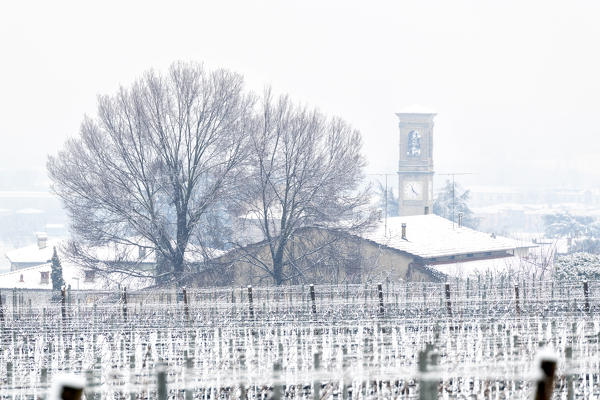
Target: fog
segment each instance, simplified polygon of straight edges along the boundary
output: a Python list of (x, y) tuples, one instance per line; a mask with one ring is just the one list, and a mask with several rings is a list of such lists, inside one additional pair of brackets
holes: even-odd
[(69, 2), (4, 3), (0, 10), (0, 37), (3, 61), (0, 65), (0, 106), (3, 110), (0, 122), (0, 170), (33, 169), (43, 174), (47, 154), (56, 152), (68, 136), (76, 135), (84, 113), (95, 114), (96, 95), (114, 93), (121, 84), (127, 86), (149, 68), (164, 69), (175, 60), (202, 61), (208, 68), (224, 67), (244, 74), (248, 87), (260, 91), (266, 85), (329, 114), (339, 115), (361, 130), (370, 172), (395, 173), (397, 161), (397, 122), (394, 112), (417, 103), (437, 111), (435, 134), (435, 167), (438, 172), (473, 172), (463, 180), (468, 184), (592, 187), (598, 185), (600, 165), (598, 159), (600, 124), (596, 115), (600, 105), (600, 63), (596, 47), (600, 29), (597, 23), (600, 7), (596, 2), (505, 2), (379, 2), (371, 3), (327, 2), (299, 2), (295, 4), (263, 1), (202, 4), (194, 2), (172, 2), (167, 5), (149, 2), (97, 2), (92, 5)]

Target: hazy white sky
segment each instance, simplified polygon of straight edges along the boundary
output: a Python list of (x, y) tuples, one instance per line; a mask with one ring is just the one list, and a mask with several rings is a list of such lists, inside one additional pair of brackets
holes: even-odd
[(249, 88), (260, 90), (267, 84), (329, 114), (338, 114), (363, 132), (364, 148), (372, 172), (395, 172), (398, 153), (397, 122), (394, 112), (416, 103), (438, 111), (435, 132), (435, 167), (438, 172), (473, 172), (467, 183), (600, 186), (600, 53), (600, 2), (500, 1), (419, 1), (380, 2), (280, 1), (151, 2), (147, 1), (2, 2), (0, 6), (0, 169), (44, 168), (47, 153), (57, 151), (69, 135), (76, 135), (84, 113), (95, 114), (97, 94), (114, 93), (120, 85), (128, 85), (148, 68), (165, 69), (175, 60), (197, 60), (210, 67), (226, 67), (244, 75)]

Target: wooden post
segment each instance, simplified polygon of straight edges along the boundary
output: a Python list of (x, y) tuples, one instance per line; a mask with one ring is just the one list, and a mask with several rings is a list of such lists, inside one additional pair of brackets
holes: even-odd
[(273, 390), (271, 398), (271, 400), (280, 400), (282, 395), (281, 372), (281, 363), (279, 362), (275, 362), (273, 368)]
[(451, 284), (447, 283), (445, 285), (445, 296), (446, 298), (447, 312), (450, 317), (452, 315), (452, 311), (450, 293), (450, 285)]
[(192, 358), (188, 356), (188, 351), (186, 350), (184, 351), (185, 367), (185, 387), (184, 392), (185, 390), (185, 394), (184, 396), (185, 400), (192, 400), (193, 398), (193, 389), (189, 388), (188, 385), (188, 377), (191, 375), (193, 366), (193, 360)]
[(249, 284), (247, 288), (248, 292), (249, 310), (249, 315), (251, 319), (254, 319), (254, 312), (253, 301), (252, 286), (250, 285)]
[(583, 283), (583, 287), (585, 303), (585, 310), (588, 314), (590, 312), (589, 293), (588, 281), (584, 281)]
[(85, 385), (84, 379), (73, 380), (73, 378), (62, 378), (62, 382), (59, 377), (59, 380), (56, 384), (57, 391), (56, 393), (57, 399), (66, 400), (79, 400), (82, 398)]
[(66, 296), (65, 289), (64, 285), (61, 289), (61, 311), (62, 319), (64, 320), (66, 317)]
[(189, 321), (189, 309), (187, 293), (185, 286), (182, 290), (183, 290), (184, 309), (184, 310), (186, 321)]
[(514, 285), (515, 297), (515, 309), (518, 316), (520, 314), (519, 295), (519, 287), (518, 285)]
[(567, 382), (567, 399), (569, 400), (573, 400), (574, 398), (573, 375), (570, 373), (572, 357), (572, 347), (567, 347), (565, 350), (565, 354), (567, 362), (566, 368), (567, 368), (566, 380)]
[(161, 365), (157, 373), (157, 399), (160, 400), (167, 400), (166, 372), (165, 367), (165, 366)]
[(538, 380), (537, 385), (536, 391), (535, 400), (551, 400), (552, 394), (554, 383), (554, 378), (556, 370), (556, 365), (557, 363), (555, 359), (546, 358), (542, 358), (540, 362), (540, 369), (543, 376)]
[(321, 383), (319, 377), (318, 379), (318, 375), (320, 368), (320, 362), (321, 354), (319, 353), (315, 353), (313, 357), (314, 362), (313, 381), (313, 400), (319, 400), (321, 399), (320, 395)]
[(12, 379), (13, 371), (12, 373), (13, 367), (13, 363), (11, 362), (7, 362), (6, 365), (6, 371), (7, 383), (10, 387), (12, 384)]
[(310, 286), (310, 294), (312, 306), (312, 312), (314, 316), (316, 316), (317, 310), (316, 308), (315, 297), (314, 285), (312, 283)]
[(383, 316), (385, 311), (384, 307), (383, 292), (382, 287), (382, 283), (379, 283), (378, 286), (379, 305), (379, 313), (382, 317)]
[(0, 322), (4, 323), (4, 313), (3, 308), (2, 295), (0, 290)]
[(127, 296), (126, 287), (124, 287), (122, 293), (122, 310), (124, 322), (127, 322)]
[[(427, 363), (428, 365), (428, 359), (430, 354), (433, 350), (433, 346), (431, 344), (427, 344), (425, 350), (419, 352), (418, 357), (418, 364), (419, 372), (421, 376), (419, 380), (419, 400), (433, 400), (437, 399), (437, 382), (429, 380), (431, 379), (425, 376), (428, 372)], [(436, 361), (437, 363), (437, 356)]]

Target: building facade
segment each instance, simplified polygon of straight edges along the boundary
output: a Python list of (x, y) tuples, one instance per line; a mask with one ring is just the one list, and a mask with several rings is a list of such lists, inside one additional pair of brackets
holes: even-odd
[(399, 212), (401, 216), (421, 215), (431, 213), (433, 206), (433, 130), (435, 113), (417, 112), (403, 112), (395, 114), (399, 117), (399, 163), (398, 167), (399, 191)]

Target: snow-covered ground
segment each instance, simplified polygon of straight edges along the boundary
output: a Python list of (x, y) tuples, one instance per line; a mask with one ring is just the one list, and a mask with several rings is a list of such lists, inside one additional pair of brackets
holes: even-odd
[[(248, 288), (219, 288), (187, 289), (187, 307), (182, 292), (171, 290), (128, 292), (127, 302), (117, 292), (69, 292), (64, 308), (50, 297), (50, 291), (20, 291), (6, 297), (4, 328), (10, 338), (15, 331), (17, 339), (6, 342), (0, 356), (0, 377), (7, 376), (3, 394), (17, 398), (39, 397), (48, 391), (49, 383), (66, 372), (86, 376), (88, 388), (107, 398), (123, 398), (132, 393), (144, 398), (157, 398), (157, 375), (166, 369), (169, 397), (179, 398), (187, 390), (196, 398), (238, 398), (241, 387), (250, 399), (266, 399), (274, 389), (287, 392), (280, 398), (311, 399), (313, 387), (321, 391), (317, 398), (331, 399), (347, 390), (360, 399), (417, 398), (421, 379), (434, 379), (441, 398), (529, 399), (534, 388), (541, 356), (548, 354), (547, 348), (553, 348), (551, 359), (558, 360), (556, 398), (566, 398), (568, 385), (565, 378), (570, 374), (575, 399), (591, 399), (600, 397), (599, 302), (592, 295), (587, 312), (581, 282), (519, 282), (517, 299), (513, 284), (486, 279), (450, 284), (384, 283), (380, 296), (376, 285), (314, 286), (314, 302), (307, 286), (253, 288), (251, 301)], [(417, 366), (421, 351), (429, 348), (432, 352), (426, 354), (427, 374), (421, 374)], [(600, 282), (590, 282), (589, 291), (594, 294), (600, 292)]]

